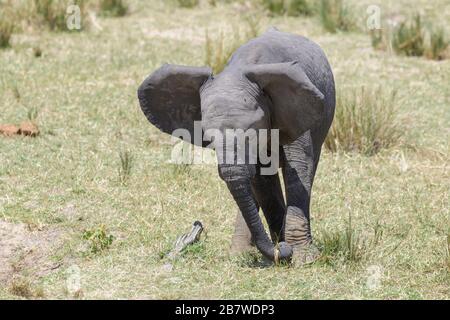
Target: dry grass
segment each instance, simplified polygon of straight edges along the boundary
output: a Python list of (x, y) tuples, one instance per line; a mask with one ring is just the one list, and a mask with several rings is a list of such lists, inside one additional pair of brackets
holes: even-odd
[(397, 116), (398, 109), (395, 91), (385, 93), (381, 88), (369, 90), (363, 87), (361, 89), (348, 92), (342, 92), (338, 95), (334, 120), (332, 126), (325, 142), (326, 148), (331, 151), (359, 152), (368, 155), (373, 155), (383, 149), (389, 148), (398, 145), (404, 129), (398, 121)]
[(429, 46), (426, 51), (425, 54), (428, 58), (436, 60), (442, 60), (448, 57), (448, 53), (449, 41), (446, 34), (444, 29), (441, 27), (430, 28), (429, 35)]
[(117, 17), (121, 17), (127, 14), (129, 8), (127, 4), (124, 0), (99, 0), (99, 7), (100, 11), (103, 15)]
[(258, 36), (259, 30), (257, 20), (250, 18), (246, 18), (246, 23), (243, 28), (238, 26), (233, 26), (232, 37), (225, 37), (223, 31), (220, 31), (218, 35), (215, 38), (211, 37), (208, 30), (205, 31), (205, 65), (210, 66), (215, 74), (220, 73), (225, 67), (235, 50), (251, 39)]
[[(199, 0), (177, 0), (178, 6), (184, 8), (193, 8), (199, 5)], [(215, 5), (215, 2), (212, 4)]]
[(416, 15), (412, 21), (402, 22), (398, 27), (394, 29), (393, 33), (392, 42), (393, 49), (399, 54), (403, 54), (407, 56), (422, 56), (425, 51), (425, 45), (424, 43), (425, 35), (422, 24), (422, 19), (420, 15)]
[[(269, 16), (261, 21), (261, 31), (272, 25), (282, 30), (308, 36), (323, 48), (333, 68), (339, 95), (360, 96), (360, 87), (382, 88), (386, 100), (392, 88), (397, 88), (395, 107), (398, 118), (410, 120), (402, 132), (414, 148), (393, 146), (369, 157), (357, 152), (330, 152), (324, 148), (315, 179), (311, 206), (312, 232), (319, 246), (326, 232), (339, 234), (323, 248), (337, 246), (328, 263), (317, 263), (305, 268), (266, 266), (257, 252), (236, 261), (229, 256), (236, 206), (225, 185), (218, 176), (216, 166), (179, 166), (168, 163), (172, 149), (171, 138), (149, 124), (139, 107), (135, 90), (146, 76), (165, 62), (199, 66), (204, 64), (204, 30), (208, 29), (211, 37), (219, 35), (213, 30), (223, 30), (226, 41), (233, 37), (230, 22), (245, 28), (237, 13), (242, 8), (222, 1), (215, 7), (201, 5), (193, 10), (179, 9), (174, 3), (155, 0), (127, 0), (132, 10), (121, 19), (97, 18), (103, 30), (88, 29), (78, 33), (54, 33), (47, 28), (17, 31), (12, 42), (13, 50), (0, 50), (0, 123), (21, 123), (33, 107), (37, 109), (41, 135), (34, 139), (20, 137), (0, 139), (0, 220), (37, 226), (41, 229), (57, 230), (61, 238), (54, 249), (41, 251), (53, 269), (46, 272), (33, 268), (33, 260), (26, 263), (22, 271), (34, 288), (42, 287), (47, 298), (64, 299), (76, 297), (76, 293), (67, 291), (68, 271), (72, 264), (79, 267), (81, 281), (79, 295), (86, 299), (181, 299), (185, 298), (250, 299), (448, 299), (450, 290), (447, 247), (449, 207), (450, 161), (447, 132), (450, 125), (447, 98), (450, 94), (450, 60), (435, 61), (373, 52), (367, 35), (360, 33), (327, 33), (315, 18)], [(205, 227), (205, 237), (177, 261), (169, 262), (158, 254), (171, 247), (178, 236), (188, 231), (194, 220), (200, 220)], [(427, 16), (445, 24), (440, 0), (398, 0), (382, 10), (386, 15), (394, 11), (407, 16), (418, 7), (427, 6)], [(85, 254), (90, 242), (81, 237), (84, 230), (94, 230), (107, 225), (106, 236), (115, 235), (112, 245), (98, 254)], [(122, 166), (118, 150), (132, 150), (133, 167), (125, 185), (118, 182), (118, 171)], [(380, 285), (376, 290), (368, 289), (367, 282), (372, 266), (382, 269)], [(347, 0), (356, 16), (364, 16), (366, 7), (371, 1)], [(9, 286), (0, 285), (0, 298), (19, 298), (9, 291)], [(363, 257), (356, 262), (345, 257), (359, 257), (358, 248), (348, 255), (349, 243), (357, 244)], [(38, 43), (42, 50), (42, 57), (34, 58), (32, 48)], [(348, 242), (348, 216), (351, 211), (352, 241)]]
[(45, 297), (43, 289), (40, 287), (34, 287), (30, 280), (25, 277), (17, 276), (12, 279), (8, 289), (11, 294), (23, 298), (30, 299), (43, 298)]
[(10, 46), (10, 41), (12, 34), (14, 30), (14, 24), (11, 15), (8, 10), (0, 7), (0, 48), (5, 48)]
[(372, 45), (376, 49), (386, 50), (390, 46), (398, 55), (413, 56), (419, 57), (422, 56), (435, 60), (444, 60), (448, 55), (448, 51), (449, 41), (444, 28), (435, 26), (429, 21), (425, 26), (421, 14), (416, 14), (413, 18), (402, 22), (393, 29), (381, 30), (374, 30), (370, 32)]
[(286, 15), (291, 16), (310, 15), (313, 13), (311, 5), (307, 0), (262, 0), (263, 7), (267, 10), (273, 15)]
[(131, 173), (133, 165), (133, 156), (131, 152), (127, 150), (119, 152), (120, 166), (118, 171), (120, 184), (121, 183), (125, 185), (131, 175)]
[(320, 0), (319, 10), (320, 20), (324, 29), (332, 33), (339, 31), (350, 31), (355, 29), (356, 25), (353, 17), (349, 7), (345, 4), (343, 0)]

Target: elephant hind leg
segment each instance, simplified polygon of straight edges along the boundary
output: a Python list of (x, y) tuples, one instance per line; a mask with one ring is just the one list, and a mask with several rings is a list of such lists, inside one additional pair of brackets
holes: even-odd
[(312, 262), (319, 256), (319, 252), (313, 243), (312, 239), (310, 223), (310, 204), (311, 190), (318, 161), (320, 154), (320, 149), (321, 145), (314, 145), (312, 139), (310, 132), (308, 131), (291, 144), (283, 146), (283, 173), (286, 192), (287, 210), (285, 222), (285, 241), (292, 246), (294, 250), (293, 261), (302, 264)]
[(240, 210), (238, 208), (236, 217), (234, 235), (233, 233), (230, 252), (233, 255), (238, 255), (247, 252), (252, 249), (254, 245), (252, 239), (251, 233), (246, 223)]

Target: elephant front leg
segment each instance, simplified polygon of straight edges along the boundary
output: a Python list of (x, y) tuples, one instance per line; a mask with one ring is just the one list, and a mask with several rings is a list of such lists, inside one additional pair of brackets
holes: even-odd
[[(277, 175), (269, 175), (265, 176), (261, 175), (257, 175), (252, 182), (252, 190), (257, 204), (260, 205), (268, 223), (272, 241), (276, 243), (284, 241), (284, 235), (283, 228), (286, 209), (282, 192), (279, 176)], [(250, 250), (254, 244), (253, 244), (250, 231), (246, 224), (241, 212), (238, 209), (235, 225), (235, 231), (232, 239), (231, 252), (239, 254)]]
[(293, 262), (300, 265), (313, 262), (319, 257), (319, 252), (312, 240), (309, 209), (310, 205), (311, 190), (316, 166), (313, 146), (309, 132), (307, 132), (291, 144), (283, 146), (284, 155), (283, 164), (283, 175), (285, 184), (287, 208), (285, 219), (285, 241), (294, 248)]
[(278, 173), (274, 175), (257, 175), (252, 183), (252, 187), (255, 197), (261, 208), (268, 223), (272, 241), (276, 243), (284, 241), (284, 234), (283, 230), (286, 208)]

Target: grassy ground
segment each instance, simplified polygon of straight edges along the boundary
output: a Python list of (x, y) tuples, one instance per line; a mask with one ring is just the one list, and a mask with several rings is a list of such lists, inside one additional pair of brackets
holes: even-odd
[[(205, 27), (212, 31), (227, 30), (240, 21), (235, 5), (220, 5), (215, 8), (179, 9), (160, 1), (131, 1), (130, 13), (122, 18), (98, 18), (101, 29), (70, 33), (33, 32), (14, 34), (11, 49), (0, 50), (0, 123), (17, 123), (26, 119), (30, 110), (38, 110), (37, 120), (42, 132), (38, 138), (0, 138), (0, 220), (23, 224), (42, 232), (53, 229), (58, 235), (58, 249), (48, 252), (46, 259), (57, 265), (52, 271), (37, 275), (27, 268), (17, 271), (39, 295), (48, 298), (255, 298), (293, 299), (328, 298), (450, 299), (450, 261), (447, 238), (450, 234), (449, 207), (450, 59), (438, 62), (420, 58), (400, 57), (372, 49), (369, 36), (363, 32), (329, 34), (323, 31), (317, 17), (275, 17), (262, 19), (261, 30), (272, 24), (280, 29), (308, 36), (324, 48), (334, 69), (338, 91), (364, 85), (397, 88), (401, 120), (406, 124), (403, 146), (371, 156), (324, 152), (315, 181), (312, 204), (313, 232), (319, 244), (331, 233), (344, 234), (350, 213), (360, 261), (352, 261), (338, 255), (305, 268), (260, 266), (258, 254), (232, 259), (228, 254), (236, 210), (235, 205), (213, 166), (176, 167), (160, 159), (171, 151), (170, 138), (149, 125), (138, 106), (136, 89), (145, 76), (164, 62), (191, 65), (203, 65)], [(404, 1), (382, 6), (382, 14), (408, 14), (419, 7), (449, 31), (449, 6), (443, 11), (444, 1)], [(171, 265), (162, 255), (197, 218), (206, 226), (207, 236)], [(82, 232), (102, 226), (114, 237), (111, 247), (95, 254), (89, 253)], [(75, 294), (67, 291), (68, 269), (75, 267), (80, 271), (81, 290)], [(131, 174), (125, 182), (119, 176), (121, 151), (132, 155)], [(368, 1), (354, 1), (352, 9), (363, 22)], [(9, 284), (0, 288), (0, 298), (17, 298)], [(42, 49), (42, 57), (34, 57), (32, 49), (36, 45)]]

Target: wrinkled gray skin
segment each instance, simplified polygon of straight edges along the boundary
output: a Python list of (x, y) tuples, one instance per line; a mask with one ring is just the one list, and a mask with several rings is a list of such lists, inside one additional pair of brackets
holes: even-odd
[[(193, 135), (193, 120), (202, 121), (202, 130), (213, 129), (280, 129), (280, 160), (286, 191), (286, 202), (283, 195), (278, 175), (260, 175), (260, 164), (218, 164), (219, 176), (225, 181), (239, 209), (232, 244), (232, 252), (244, 252), (253, 242), (265, 257), (273, 261), (288, 260), (292, 258), (300, 263), (308, 263), (318, 257), (318, 251), (312, 242), (310, 223), (310, 204), (311, 190), (323, 142), (333, 119), (335, 104), (335, 91), (333, 75), (325, 55), (319, 46), (308, 39), (271, 28), (261, 36), (250, 41), (236, 50), (226, 67), (220, 74), (213, 76), (210, 68), (165, 65), (149, 76), (139, 88), (138, 95), (142, 109), (149, 121), (163, 131), (170, 134), (177, 128), (187, 128)], [(269, 226), (271, 238), (267, 235), (258, 213), (261, 207)], [(212, 141), (216, 150), (224, 147)], [(196, 140), (190, 143), (200, 144)]]

